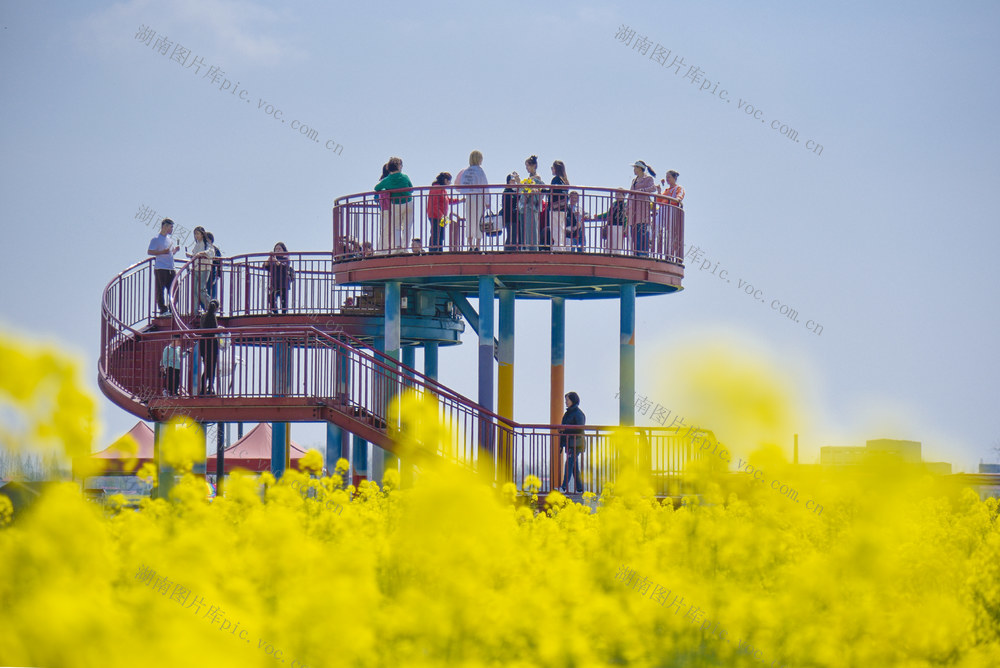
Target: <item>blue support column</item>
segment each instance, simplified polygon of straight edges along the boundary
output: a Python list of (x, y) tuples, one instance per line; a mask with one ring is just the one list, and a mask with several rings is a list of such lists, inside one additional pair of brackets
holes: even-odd
[(620, 345), (619, 356), (620, 360), (619, 421), (621, 426), (634, 426), (635, 422), (634, 412), (635, 406), (635, 311), (636, 289), (635, 284), (623, 284), (621, 288), (620, 305)]
[(289, 431), (289, 423), (285, 422), (272, 423), (271, 440), (271, 472), (277, 480), (283, 475), (286, 469), (286, 464), (288, 453)]
[(353, 451), (352, 466), (355, 476), (362, 477), (367, 479), (369, 476), (368, 445), (367, 441), (353, 433), (353, 442), (352, 447)]
[(439, 347), (438, 342), (427, 342), (423, 344), (424, 350), (424, 375), (434, 380), (438, 380), (438, 357)]
[[(479, 330), (478, 383), (478, 402), (483, 409), (493, 411), (494, 363), (494, 303), (495, 293), (493, 276), (479, 276)], [(493, 480), (495, 468), (494, 463), (495, 450), (492, 423), (484, 417), (480, 419), (479, 431), (480, 469), (489, 480)]]
[[(385, 287), (384, 334), (382, 341), (382, 352), (394, 360), (400, 361), (401, 286), (399, 281), (387, 281)], [(399, 461), (397, 456), (378, 447), (373, 447), (372, 460), (372, 479), (381, 484), (385, 471), (398, 469)], [(393, 376), (382, 376), (379, 397), (381, 414), (389, 416), (389, 405), (392, 400), (396, 384)], [(395, 427), (389, 423), (388, 428), (391, 433)]]
[(154, 487), (152, 497), (159, 499), (168, 499), (171, 490), (173, 486), (174, 474), (172, 467), (168, 466), (163, 459), (163, 450), (162, 446), (168, 424), (163, 422), (154, 422), (154, 460), (156, 465), (157, 473), (156, 483)]
[[(401, 359), (403, 365), (411, 368), (415, 368), (415, 356), (416, 346), (406, 346), (401, 349), (402, 358)], [(412, 377), (412, 374), (407, 373), (408, 376)]]
[[(565, 369), (564, 362), (565, 340), (565, 299), (560, 297), (553, 297), (551, 304), (551, 358), (550, 381), (550, 424), (560, 424), (565, 408), (564, 396), (565, 392)], [(551, 466), (550, 489), (554, 489), (561, 484), (562, 476), (562, 460), (559, 448), (559, 433), (553, 429), (550, 433), (550, 458)]]
[(326, 466), (328, 475), (334, 475), (337, 459), (342, 458), (349, 459), (349, 457), (344, 457), (346, 434), (342, 428), (331, 422), (326, 422)]

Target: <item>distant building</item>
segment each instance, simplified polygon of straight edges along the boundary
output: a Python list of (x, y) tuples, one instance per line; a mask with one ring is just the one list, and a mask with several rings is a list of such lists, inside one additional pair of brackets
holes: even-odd
[(824, 466), (853, 466), (875, 461), (885, 461), (903, 464), (922, 465), (927, 472), (939, 475), (950, 475), (952, 471), (952, 464), (947, 462), (922, 462), (921, 452), (922, 448), (921, 442), (895, 439), (867, 439), (865, 447), (851, 446), (825, 446), (820, 448), (820, 464)]
[(994, 474), (1000, 474), (1000, 464), (988, 464), (980, 462), (979, 465), (979, 473)]
[(820, 450), (820, 464), (826, 466), (839, 466), (858, 465), (864, 462), (868, 453), (867, 448), (854, 446), (823, 446)]
[(890, 456), (900, 458), (904, 463), (921, 463), (921, 442), (892, 439), (876, 439), (866, 441), (866, 446), (870, 454), (877, 456)]

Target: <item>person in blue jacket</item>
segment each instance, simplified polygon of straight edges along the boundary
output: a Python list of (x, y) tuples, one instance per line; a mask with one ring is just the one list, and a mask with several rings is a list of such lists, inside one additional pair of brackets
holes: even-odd
[[(586, 449), (586, 443), (582, 428), (565, 428), (560, 430), (560, 449), (565, 450), (566, 456), (561, 490), (568, 494), (569, 480), (575, 476), (575, 492), (579, 494), (584, 490), (580, 472), (580, 457)], [(576, 392), (570, 392), (565, 395), (565, 401), (567, 409), (560, 424), (581, 427), (586, 424), (586, 416), (579, 407), (580, 399)]]

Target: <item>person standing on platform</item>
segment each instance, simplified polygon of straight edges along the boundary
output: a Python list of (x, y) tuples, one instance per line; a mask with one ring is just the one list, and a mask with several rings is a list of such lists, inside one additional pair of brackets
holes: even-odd
[(198, 226), (194, 228), (194, 243), (186, 256), (194, 260), (194, 291), (197, 296), (197, 310), (199, 314), (206, 308), (211, 298), (208, 287), (210, 276), (213, 271), (212, 261), (215, 255), (214, 246), (207, 240), (205, 228)]
[[(467, 188), (458, 194), (466, 200), (466, 243), (469, 250), (479, 251), (479, 246), (482, 236), (482, 222), (483, 214), (490, 209), (486, 188)], [(488, 179), (482, 167), (483, 155), (479, 150), (473, 150), (469, 158), (469, 166), (459, 172), (456, 179), (456, 185), (467, 186), (488, 186)]]
[(536, 185), (544, 185), (544, 180), (537, 175), (538, 157), (532, 154), (524, 163), (529, 174), (522, 180), (522, 184), (529, 187), (521, 188), (518, 205), (520, 217), (521, 229), (520, 239), (524, 250), (531, 251), (539, 251), (540, 219), (540, 213), (542, 205), (541, 189), (529, 186)]
[(671, 170), (666, 173), (666, 179), (661, 181), (661, 185), (668, 186), (663, 190), (662, 195), (678, 200), (678, 202), (668, 202), (672, 205), (683, 209), (683, 202), (685, 195), (685, 189), (676, 182), (680, 175), (677, 171)]
[(389, 201), (390, 205), (388, 230), (383, 222), (381, 254), (398, 254), (405, 253), (410, 246), (412, 239), (412, 230), (414, 215), (412, 196), (412, 183), (408, 176), (400, 172), (404, 162), (398, 157), (391, 157), (388, 162), (389, 174), (375, 186), (374, 191), (389, 191)]
[(557, 186), (570, 186), (564, 163), (557, 159), (552, 166), (553, 178), (550, 185), (554, 186), (549, 189), (549, 204), (548, 208), (549, 226), (551, 237), (551, 247), (553, 251), (559, 251), (566, 250), (566, 221), (568, 206), (568, 196), (564, 187)]
[(451, 198), (446, 188), (451, 185), (452, 177), (447, 171), (439, 173), (431, 187), (427, 202), (426, 211), (430, 227), (430, 242), (428, 251), (432, 253), (441, 253), (444, 245), (445, 231), (449, 221), (449, 205), (459, 202), (460, 198)]
[(283, 242), (279, 242), (274, 245), (273, 251), (267, 261), (268, 279), (268, 306), (271, 314), (278, 314), (278, 301), (281, 300), (281, 313), (286, 315), (288, 311), (290, 286), (294, 280), (294, 270), (291, 265), (287, 247)]
[(633, 246), (637, 256), (649, 256), (651, 205), (652, 201), (650, 195), (643, 195), (637, 193), (653, 193), (658, 191), (654, 180), (655, 174), (654, 170), (640, 159), (633, 164), (634, 178), (630, 187), (631, 191), (628, 196), (627, 215), (633, 238)]
[(680, 248), (679, 225), (671, 225), (672, 215), (672, 210), (666, 207), (683, 208), (683, 201), (685, 194), (684, 188), (677, 184), (679, 173), (671, 169), (666, 175), (666, 179), (661, 179), (660, 186), (666, 186), (660, 194), (673, 200), (659, 200), (657, 207), (657, 225), (659, 242), (657, 250), (661, 257), (671, 256), (673, 251), (683, 250)]
[(166, 388), (165, 393), (169, 396), (178, 396), (179, 390), (182, 366), (182, 359), (183, 353), (180, 346), (180, 334), (173, 334), (170, 341), (169, 345), (164, 348), (162, 357), (161, 364), (166, 380)]
[[(200, 394), (207, 395), (215, 394), (213, 387), (218, 366), (219, 340), (214, 332), (203, 332), (199, 341), (199, 348), (202, 372), (200, 386)], [(216, 315), (219, 305), (218, 300), (212, 299), (209, 303), (208, 308), (201, 318), (200, 328), (204, 330), (214, 330), (219, 328)]]
[(571, 251), (580, 253), (584, 252), (584, 247), (586, 243), (586, 231), (585, 227), (586, 215), (579, 203), (579, 192), (572, 192), (569, 197), (566, 220), (566, 239)]
[[(379, 222), (380, 225), (377, 233), (380, 240), (380, 248), (388, 248), (391, 244), (391, 227), (389, 215), (390, 210), (389, 193), (382, 190), (378, 195), (379, 213), (380, 217)], [(389, 174), (389, 167), (387, 162), (382, 167), (380, 181), (386, 178)], [(371, 239), (367, 243), (372, 244)]]
[[(161, 223), (159, 235), (151, 240), (147, 250), (148, 255), (154, 256), (154, 266), (156, 302), (159, 316), (168, 315), (169, 291), (175, 275), (174, 264), (174, 255), (180, 250), (180, 246), (175, 244), (171, 235), (173, 230), (174, 222), (168, 218), (164, 218)], [(165, 291), (167, 296), (166, 301), (164, 297)]]
[(596, 216), (596, 220), (606, 220), (601, 237), (606, 239), (608, 250), (613, 254), (624, 254), (625, 250), (628, 226), (627, 211), (625, 200), (625, 191), (617, 190), (611, 205), (607, 212)]
[[(211, 270), (208, 280), (207, 288), (211, 298), (218, 300), (218, 286), (221, 275), (221, 262), (222, 252), (215, 244), (215, 238), (213, 233), (206, 231), (205, 236), (211, 248), (213, 255), (211, 262)], [(221, 307), (218, 313), (221, 314)]]
[(506, 187), (503, 192), (501, 213), (506, 234), (506, 242), (503, 249), (507, 252), (520, 250), (522, 246), (518, 206), (518, 188), (514, 187), (520, 183), (519, 174), (515, 171), (506, 177)]
[(586, 424), (586, 416), (579, 407), (580, 401), (577, 392), (569, 392), (565, 396), (566, 411), (560, 424), (572, 426), (560, 430), (560, 449), (565, 450), (566, 456), (561, 489), (564, 493), (568, 493), (569, 481), (575, 477), (575, 492), (579, 494), (583, 491), (583, 484), (580, 471), (580, 459), (586, 447), (585, 438), (582, 427)]

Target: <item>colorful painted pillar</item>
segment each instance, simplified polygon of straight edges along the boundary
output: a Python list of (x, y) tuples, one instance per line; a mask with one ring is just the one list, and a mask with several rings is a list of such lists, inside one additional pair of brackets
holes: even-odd
[[(494, 376), (493, 372), (494, 350), (494, 300), (495, 296), (493, 276), (479, 276), (479, 291), (478, 295), (479, 309), (478, 403), (483, 409), (493, 412), (493, 392)], [(494, 473), (494, 459), (495, 451), (493, 439), (493, 431), (491, 423), (485, 416), (481, 416), (479, 423), (479, 443), (481, 468), (492, 481)]]
[[(276, 340), (272, 347), (273, 352), (272, 361), (273, 396), (278, 397), (287, 396), (290, 391), (291, 381), (291, 364), (289, 346), (288, 342), (283, 340)], [(289, 466), (289, 436), (290, 430), (288, 422), (272, 423), (271, 473), (277, 479), (281, 477)]]
[[(561, 297), (553, 297), (551, 305), (551, 361), (550, 384), (550, 424), (560, 424), (565, 410), (564, 356), (565, 346), (565, 299)], [(551, 467), (550, 490), (558, 487), (562, 479), (562, 461), (560, 456), (559, 447), (558, 431), (552, 430), (550, 434), (550, 455)]]
[[(498, 294), (499, 298), (499, 335), (497, 376), (498, 382), (497, 413), (513, 421), (514, 397), (514, 357), (515, 335), (515, 291), (508, 289), (501, 289)], [(498, 472), (500, 481), (511, 481), (513, 477), (513, 444), (511, 432), (505, 430), (501, 432)]]
[(635, 408), (635, 314), (636, 284), (622, 284), (620, 291), (620, 347), (619, 354), (620, 362), (619, 413), (619, 421), (621, 426), (634, 426), (635, 422), (634, 412)]

